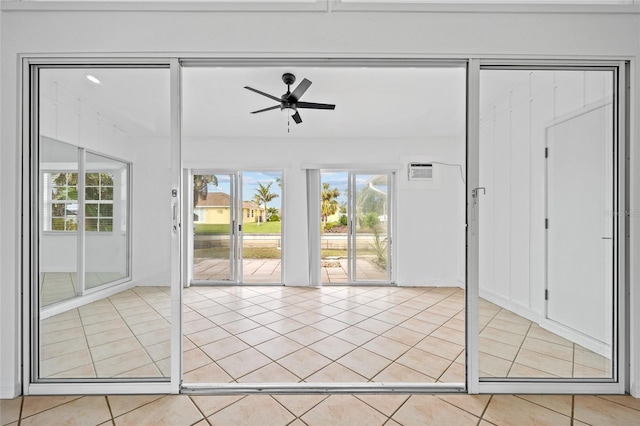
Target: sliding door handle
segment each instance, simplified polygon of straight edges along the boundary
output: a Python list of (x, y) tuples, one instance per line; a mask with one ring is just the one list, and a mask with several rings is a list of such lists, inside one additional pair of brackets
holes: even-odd
[(173, 204), (172, 209), (172, 215), (173, 231), (177, 233), (178, 227), (177, 208), (177, 204)]

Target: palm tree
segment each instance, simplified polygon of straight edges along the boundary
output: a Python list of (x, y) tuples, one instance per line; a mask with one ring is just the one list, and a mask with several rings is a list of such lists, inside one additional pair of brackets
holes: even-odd
[(199, 200), (206, 200), (208, 193), (208, 188), (209, 184), (218, 187), (218, 178), (214, 175), (194, 175), (193, 190), (193, 198), (194, 208), (198, 205)]
[[(265, 185), (264, 185), (258, 181), (258, 187), (254, 196), (254, 200), (257, 205), (260, 206), (264, 203), (264, 211), (265, 217), (261, 220), (266, 222), (267, 203), (278, 197), (279, 195), (275, 193), (270, 193), (270, 188), (273, 183), (273, 181)], [(258, 222), (258, 226), (261, 224)]]
[(339, 204), (336, 198), (340, 195), (340, 191), (336, 188), (330, 189), (329, 183), (323, 183), (323, 188), (321, 194), (321, 210), (322, 222), (327, 223), (328, 217), (334, 214), (338, 211)]

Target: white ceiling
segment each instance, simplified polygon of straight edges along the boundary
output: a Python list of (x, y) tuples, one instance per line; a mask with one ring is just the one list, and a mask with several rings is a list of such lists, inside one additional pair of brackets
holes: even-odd
[[(183, 69), (182, 129), (184, 138), (202, 138), (424, 138), (461, 137), (465, 132), (465, 72), (463, 68), (380, 68), (274, 67), (212, 68), (188, 67)], [(169, 70), (131, 69), (98, 69), (66, 70), (45, 70), (48, 79), (53, 79), (132, 135), (141, 136), (169, 135)], [(313, 83), (303, 97), (302, 101), (337, 104), (334, 111), (301, 109), (302, 124), (290, 123), (290, 133), (287, 133), (287, 114), (279, 109), (257, 114), (249, 112), (275, 105), (275, 101), (245, 89), (249, 86), (278, 97), (287, 91), (281, 77), (284, 72), (296, 74), (297, 80), (292, 89), (305, 77)], [(90, 83), (86, 78), (87, 73), (99, 77), (101, 84)]]

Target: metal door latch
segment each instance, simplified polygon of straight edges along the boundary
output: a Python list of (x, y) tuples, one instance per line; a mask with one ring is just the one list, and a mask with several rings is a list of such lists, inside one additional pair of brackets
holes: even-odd
[(483, 195), (486, 195), (486, 191), (485, 187), (477, 187), (472, 190), (472, 197), (477, 198), (478, 194), (479, 196), (479, 191), (482, 190)]

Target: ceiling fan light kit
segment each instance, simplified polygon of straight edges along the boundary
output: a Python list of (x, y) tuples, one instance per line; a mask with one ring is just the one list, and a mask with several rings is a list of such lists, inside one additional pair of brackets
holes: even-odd
[(298, 85), (291, 93), (290, 86), (295, 83), (296, 79), (295, 75), (291, 73), (285, 73), (281, 76), (283, 81), (287, 86), (287, 92), (279, 98), (245, 85), (245, 89), (249, 90), (278, 102), (280, 103), (274, 106), (254, 111), (250, 114), (254, 114), (277, 109), (292, 111), (294, 113), (290, 116), (296, 124), (300, 124), (302, 120), (300, 115), (297, 109), (316, 109), (335, 110), (335, 104), (330, 104), (307, 102), (300, 102), (300, 99), (309, 88), (312, 82), (305, 78)]

